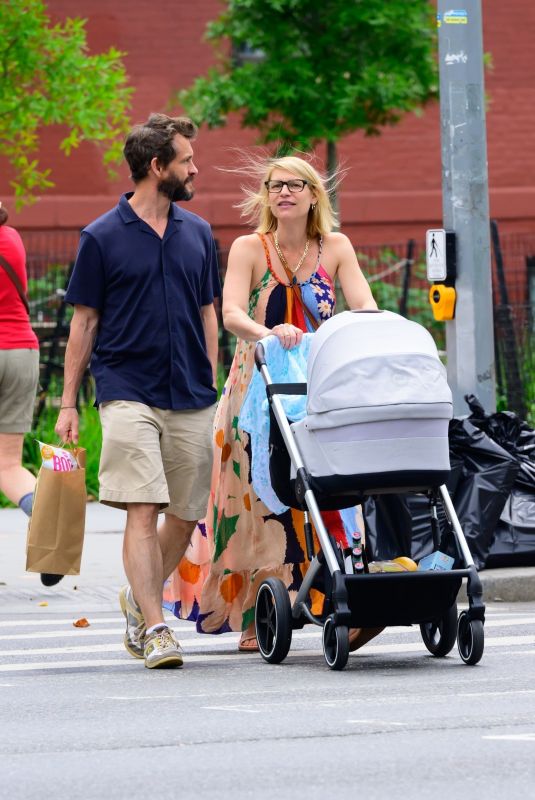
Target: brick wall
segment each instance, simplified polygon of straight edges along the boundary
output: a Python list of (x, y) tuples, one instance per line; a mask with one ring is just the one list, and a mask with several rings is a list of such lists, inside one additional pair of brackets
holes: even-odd
[[(370, 140), (359, 133), (349, 136), (340, 144), (340, 154), (349, 171), (341, 189), (342, 226), (355, 243), (398, 242), (411, 236), (421, 240), (426, 228), (441, 223), (441, 180), (438, 106), (430, 106), (420, 118), (410, 114), (401, 124)], [(503, 231), (535, 231), (535, 72), (532, 65), (532, 44), (535, 38), (535, 3), (531, 0), (484, 0), (484, 47), (493, 54), (494, 69), (486, 75), (489, 104), (487, 121), (491, 214), (500, 220)], [(88, 18), (89, 48), (97, 52), (113, 45), (126, 52), (125, 65), (136, 91), (133, 103), (133, 121), (142, 121), (150, 111), (179, 111), (170, 102), (171, 92), (188, 85), (214, 61), (211, 46), (202, 40), (205, 25), (221, 8), (220, 0), (198, 0), (194, 3), (172, 0), (155, 0), (148, 5), (137, 0), (94, 0), (89, 4), (73, 0), (49, 0), (49, 12), (58, 20), (70, 14)], [(127, 170), (122, 166), (117, 180), (109, 181), (94, 145), (85, 144), (67, 160), (58, 150), (60, 131), (46, 131), (42, 135), (41, 162), (52, 167), (56, 187), (45, 194), (39, 203), (17, 215), (9, 196), (9, 172), (0, 160), (0, 195), (11, 209), (11, 221), (23, 231), (33, 228), (78, 229), (113, 204), (120, 193), (130, 188)], [(244, 230), (233, 204), (239, 197), (239, 179), (214, 168), (232, 163), (231, 147), (253, 147), (254, 132), (241, 130), (236, 119), (223, 129), (202, 132), (195, 145), (198, 169), (197, 196), (187, 207), (208, 218), (223, 246)]]

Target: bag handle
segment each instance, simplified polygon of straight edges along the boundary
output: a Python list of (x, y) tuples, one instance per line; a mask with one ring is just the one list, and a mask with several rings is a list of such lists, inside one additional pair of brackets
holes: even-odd
[(75, 444), (72, 442), (65, 442), (63, 441), (57, 446), (63, 449), (71, 449), (75, 459), (76, 459), (79, 468), (83, 468), (79, 461), (79, 454), (82, 449), (79, 445)]
[(29, 303), (21, 282), (18, 276), (10, 263), (6, 260), (4, 256), (0, 255), (0, 265), (2, 266), (14, 285), (28, 315), (30, 315), (30, 310)]

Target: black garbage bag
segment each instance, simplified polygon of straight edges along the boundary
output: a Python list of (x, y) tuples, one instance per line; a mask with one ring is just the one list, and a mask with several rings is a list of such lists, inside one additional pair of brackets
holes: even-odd
[[(434, 546), (431, 524), (431, 515), (429, 499), (425, 494), (406, 495), (406, 500), (411, 517), (412, 525), (411, 557), (417, 561), (433, 552)], [(463, 462), (461, 457), (450, 452), (450, 462), (451, 470), (446, 486), (452, 498), (462, 477)], [(446, 518), (442, 503), (438, 503), (438, 516), (440, 533), (444, 531), (446, 524)], [(448, 554), (455, 556), (454, 552)]]
[(535, 493), (531, 492), (528, 493), (514, 487), (506, 503), (498, 524), (494, 540), (489, 552), (486, 563), (486, 567), (535, 566)]
[(462, 474), (452, 498), (456, 512), (477, 568), (483, 568), (491, 547), (500, 516), (519, 472), (520, 465), (516, 458), (509, 453), (469, 420), (454, 418), (449, 425), (450, 453), (462, 460)]
[(389, 560), (401, 556), (408, 556), (411, 552), (411, 516), (405, 496), (401, 494), (392, 494), (390, 495), (378, 495), (367, 499), (363, 506), (363, 512), (366, 529), (366, 552), (368, 560)]
[(486, 413), (475, 395), (469, 394), (464, 397), (472, 413), (468, 418), (473, 425), (482, 430), (494, 441), (517, 459), (520, 465), (520, 469), (515, 482), (515, 487), (527, 491), (535, 492), (535, 431), (524, 421), (512, 412), (504, 411), (491, 414)]
[(519, 471), (497, 527), (494, 541), (490, 549), (486, 567), (530, 566), (535, 564), (535, 430), (513, 413), (505, 411), (487, 415), (475, 395), (464, 396), (471, 411), (470, 421), (511, 454), (519, 462)]
[[(451, 472), (447, 484), (455, 509), (477, 568), (483, 568), (492, 544), (500, 516), (520, 468), (519, 461), (468, 420), (456, 418), (450, 421), (449, 431)], [(434, 548), (430, 521), (429, 502), (425, 495), (382, 495), (367, 500), (364, 506), (368, 540), (367, 551), (369, 559), (384, 560), (410, 554), (415, 561), (432, 552)], [(439, 521), (442, 526), (445, 521), (439, 505)]]

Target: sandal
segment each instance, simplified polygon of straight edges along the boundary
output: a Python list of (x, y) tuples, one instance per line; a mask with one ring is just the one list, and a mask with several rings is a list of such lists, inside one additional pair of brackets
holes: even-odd
[(255, 635), (250, 635), (243, 637), (243, 634), (238, 644), (238, 652), (259, 652), (259, 648), (257, 640)]

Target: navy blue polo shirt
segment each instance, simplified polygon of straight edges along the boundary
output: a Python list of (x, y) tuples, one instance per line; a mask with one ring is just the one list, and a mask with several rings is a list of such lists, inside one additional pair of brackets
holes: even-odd
[(215, 246), (210, 227), (202, 218), (172, 203), (163, 239), (134, 212), (127, 200), (133, 193), (122, 195), (116, 207), (83, 229), (74, 269), (65, 298), (67, 302), (92, 307), (99, 311), (99, 325), (91, 362), (91, 371), (96, 381), (96, 404), (112, 400), (138, 401), (156, 408), (179, 410), (205, 408), (216, 401), (211, 365), (207, 356), (200, 307), (209, 305), (221, 292)]

